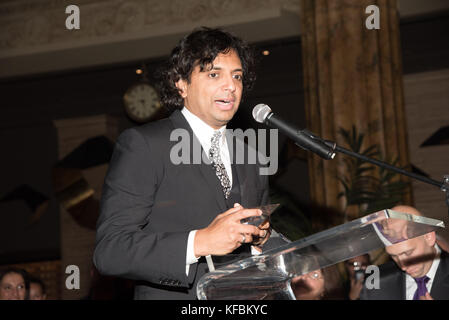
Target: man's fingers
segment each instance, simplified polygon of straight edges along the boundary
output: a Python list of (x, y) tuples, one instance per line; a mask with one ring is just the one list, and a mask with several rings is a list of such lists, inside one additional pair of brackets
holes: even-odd
[(259, 226), (259, 229), (264, 230), (269, 230), (270, 228), (270, 224), (268, 220), (266, 221)]
[(251, 243), (253, 240), (253, 238), (251, 234), (240, 234), (238, 238), (237, 237), (237, 242), (242, 243), (240, 244), (247, 243)]
[(418, 299), (423, 300), (434, 300), (431, 296), (429, 292), (427, 292), (424, 296), (420, 296), (420, 298)]
[(254, 226), (245, 224), (241, 224), (236, 228), (236, 232), (238, 233), (245, 234), (249, 234), (254, 235), (258, 237), (261, 237), (264, 233), (264, 231)]
[[(244, 209), (237, 212), (235, 213), (233, 217), (236, 221), (239, 221), (246, 218), (256, 216), (260, 216), (262, 213), (263, 212), (259, 209)], [(241, 207), (240, 208), (241, 210)]]
[(217, 218), (219, 218), (227, 216), (235, 213), (243, 209), (242, 208), (240, 205), (236, 205), (236, 203), (233, 208), (231, 208), (224, 212), (218, 215), (217, 214)]
[(267, 220), (263, 222), (259, 227), (261, 229), (265, 230), (269, 229), (270, 225), (269, 220)]

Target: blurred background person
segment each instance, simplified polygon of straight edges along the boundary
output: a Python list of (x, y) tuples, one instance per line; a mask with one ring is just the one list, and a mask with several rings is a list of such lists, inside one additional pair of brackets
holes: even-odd
[(324, 295), (325, 289), (324, 283), (325, 283), (324, 277), (321, 269), (318, 269), (309, 273), (296, 277), (292, 279), (292, 288), (294, 293), (297, 300), (321, 300)]
[[(386, 251), (393, 260), (380, 266), (380, 289), (373, 289), (363, 288), (360, 297), (363, 300), (429, 300), (438, 299), (445, 300), (449, 299), (449, 257), (448, 253), (440, 249), (436, 241), (436, 237), (435, 230), (417, 237), (402, 241), (386, 247)], [(418, 210), (412, 207), (401, 205), (393, 208), (392, 210), (412, 215), (423, 216)], [(407, 227), (400, 230), (395, 230), (397, 234), (407, 235)]]
[(22, 269), (10, 267), (0, 271), (0, 300), (25, 300), (29, 297), (27, 295), (29, 288), (28, 275), (26, 271)]
[(365, 254), (350, 259), (345, 262), (345, 267), (347, 278), (345, 285), (345, 289), (346, 295), (349, 300), (358, 300), (364, 284), (365, 276), (365, 270), (371, 263), (369, 254)]
[(343, 299), (343, 292), (341, 288), (341, 284), (340, 275), (335, 265), (316, 270), (301, 276), (296, 277), (292, 279), (292, 289), (295, 294), (296, 300), (339, 300)]
[(32, 276), (30, 276), (29, 279), (29, 300), (45, 300), (47, 299), (46, 288), (45, 284), (43, 282), (40, 278)]

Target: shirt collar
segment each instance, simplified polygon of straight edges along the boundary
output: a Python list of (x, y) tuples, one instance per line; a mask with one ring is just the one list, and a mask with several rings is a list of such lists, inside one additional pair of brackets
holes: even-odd
[[(210, 126), (200, 118), (194, 114), (184, 106), (181, 112), (184, 116), (192, 129), (192, 130), (197, 137), (200, 142), (203, 146), (210, 146), (211, 142), (211, 138), (216, 130)], [(224, 143), (225, 135), (226, 125), (225, 125), (218, 129), (222, 133), (222, 138), (221, 142)]]
[(434, 279), (440, 262), (440, 255), (441, 251), (438, 245), (436, 244), (435, 243), (434, 247), (436, 251), (436, 255), (429, 270), (426, 275), (427, 276), (431, 279)]

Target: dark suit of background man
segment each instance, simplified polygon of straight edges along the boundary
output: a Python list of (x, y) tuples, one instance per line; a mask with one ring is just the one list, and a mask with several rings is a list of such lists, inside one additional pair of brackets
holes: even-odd
[[(447, 252), (441, 250), (437, 244), (435, 232), (431, 232), (421, 236), (400, 242), (385, 248), (387, 252), (394, 260), (379, 267), (380, 275), (380, 289), (371, 289), (363, 288), (360, 298), (366, 300), (449, 300), (449, 256)], [(421, 213), (412, 207), (406, 206), (397, 206), (391, 210), (421, 216)], [(421, 285), (422, 290), (418, 290)]]
[(226, 191), (218, 177), (215, 167), (209, 164), (173, 164), (170, 158), (170, 149), (180, 141), (169, 141), (172, 130), (182, 128), (188, 131), (192, 140), (201, 144), (202, 150), (208, 156), (212, 137), (216, 131), (223, 133), (227, 123), (232, 119), (239, 106), (243, 92), (251, 87), (255, 79), (253, 57), (249, 48), (242, 40), (226, 32), (216, 29), (201, 28), (184, 37), (173, 50), (167, 64), (159, 74), (161, 79), (159, 91), (164, 105), (178, 107), (169, 118), (127, 130), (119, 136), (104, 184), (101, 205), (101, 214), (98, 222), (94, 263), (102, 274), (111, 275), (138, 280), (135, 292), (135, 299), (196, 299), (196, 283), (207, 270), (205, 256), (211, 255), (215, 263), (228, 263), (227, 257), (240, 258), (260, 250), (272, 232), (268, 223), (259, 228), (239, 223), (241, 219), (262, 214), (259, 209), (248, 209), (268, 203), (268, 177), (259, 174), (259, 164), (231, 164), (228, 136), (224, 135), (218, 139), (222, 161), (232, 188)]

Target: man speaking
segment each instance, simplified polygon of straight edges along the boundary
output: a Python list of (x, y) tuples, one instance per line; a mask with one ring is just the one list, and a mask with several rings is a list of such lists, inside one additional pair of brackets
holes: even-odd
[[(260, 250), (271, 234), (268, 222), (258, 227), (240, 223), (241, 219), (262, 214), (259, 209), (250, 209), (268, 203), (268, 177), (259, 174), (260, 164), (236, 164), (229, 139), (225, 133), (226, 126), (238, 109), (243, 93), (251, 88), (255, 79), (253, 57), (248, 45), (233, 35), (218, 29), (201, 28), (184, 37), (173, 50), (165, 67), (161, 73), (160, 94), (163, 105), (177, 108), (168, 118), (124, 131), (118, 138), (105, 180), (101, 202), (101, 211), (97, 226), (96, 246), (94, 254), (94, 263), (102, 274), (137, 280), (134, 299), (196, 299), (196, 284), (208, 268), (205, 257), (211, 254), (213, 262), (225, 264)], [(188, 163), (174, 164), (170, 157), (171, 148), (177, 143), (170, 139), (171, 132), (178, 129), (184, 129), (190, 134), (191, 144), (198, 143), (203, 154), (211, 163)]]

